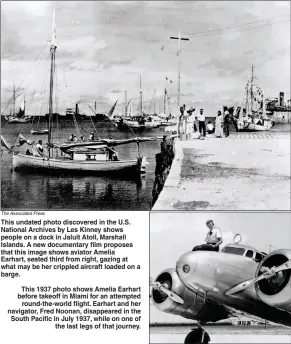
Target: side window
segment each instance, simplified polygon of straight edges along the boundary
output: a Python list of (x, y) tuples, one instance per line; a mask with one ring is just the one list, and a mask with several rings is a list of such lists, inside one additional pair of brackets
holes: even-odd
[(246, 257), (252, 258), (253, 256), (253, 251), (252, 250), (248, 250), (246, 253)]

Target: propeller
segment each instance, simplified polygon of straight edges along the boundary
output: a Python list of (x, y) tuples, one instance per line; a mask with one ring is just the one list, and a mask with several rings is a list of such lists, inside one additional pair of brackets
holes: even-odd
[(176, 302), (180, 304), (184, 304), (184, 300), (178, 295), (175, 293), (171, 291), (164, 285), (159, 282), (155, 281), (151, 278), (150, 279), (150, 286), (154, 287), (153, 288), (153, 289), (162, 291), (163, 292), (171, 299)]
[(279, 272), (286, 270), (291, 269), (291, 259), (277, 267), (268, 268), (263, 266), (260, 270), (262, 273), (261, 275), (253, 279), (243, 282), (228, 290), (225, 294), (228, 296), (232, 295), (238, 292), (242, 291), (247, 288), (261, 280), (270, 278), (274, 276)]

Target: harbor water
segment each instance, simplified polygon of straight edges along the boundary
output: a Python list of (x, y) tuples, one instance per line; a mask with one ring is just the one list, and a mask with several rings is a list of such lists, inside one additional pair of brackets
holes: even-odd
[[(52, 174), (37, 172), (12, 171), (12, 155), (4, 151), (1, 158), (1, 209), (18, 209), (27, 210), (31, 209), (50, 210), (149, 210), (151, 206), (152, 193), (155, 169), (155, 156), (160, 150), (160, 141), (140, 143), (140, 155), (147, 157), (146, 175), (140, 178), (129, 176), (84, 175), (64, 174)], [(1, 133), (9, 145), (19, 145), (17, 137), (19, 132), (27, 139), (34, 141), (42, 140), (44, 145), (47, 141), (47, 135), (30, 135), (30, 129), (35, 129), (30, 123), (22, 124), (10, 124), (2, 123)], [(98, 134), (101, 138), (120, 139), (133, 138), (134, 134), (129, 130), (119, 132), (112, 122), (93, 122)], [(120, 159), (135, 159), (138, 154), (136, 143), (116, 146)], [(59, 124), (59, 138), (60, 142), (66, 141), (72, 133), (76, 133), (74, 125), (70, 120), (61, 120)], [(135, 130), (135, 134), (140, 137), (149, 136), (161, 136), (165, 134), (164, 127), (142, 131)], [(93, 126), (91, 120), (84, 120), (78, 125), (85, 138), (88, 138)], [(19, 150), (25, 152), (29, 146), (25, 144)], [(42, 122), (39, 127), (46, 126)]]
[[(152, 193), (155, 175), (156, 154), (160, 152), (160, 141), (140, 143), (140, 155), (147, 157), (146, 175), (140, 178), (132, 178), (132, 176), (81, 175), (48, 173), (15, 171), (12, 170), (12, 155), (4, 151), (1, 158), (1, 209), (17, 209), (28, 210), (32, 209), (47, 210), (150, 210), (152, 202)], [(42, 139), (45, 145), (48, 136), (31, 135), (30, 130), (36, 127), (30, 123), (22, 124), (8, 124), (2, 121), (1, 133), (9, 145), (18, 145), (17, 133), (21, 133), (27, 140), (36, 141)], [(110, 122), (93, 122), (98, 134), (101, 138), (120, 139), (134, 138), (134, 134), (131, 130), (120, 131)], [(72, 133), (76, 133), (73, 121), (61, 120), (58, 127), (60, 143), (66, 141)], [(120, 159), (132, 159), (137, 157), (137, 143), (116, 146)], [(166, 134), (163, 127), (141, 131), (134, 130), (137, 136), (161, 137)], [(88, 138), (93, 128), (91, 120), (84, 120), (78, 125), (85, 138)], [(290, 131), (290, 124), (277, 124), (271, 131)], [(25, 143), (19, 150), (25, 152), (28, 147)], [(40, 129), (45, 126), (45, 123), (40, 123)], [(235, 130), (231, 124), (230, 131)], [(57, 129), (55, 123), (53, 129)]]

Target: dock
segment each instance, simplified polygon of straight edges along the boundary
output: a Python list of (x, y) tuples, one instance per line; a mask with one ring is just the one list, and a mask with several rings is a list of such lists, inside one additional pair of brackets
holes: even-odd
[(175, 156), (170, 171), (163, 188), (152, 209), (153, 211), (174, 210), (290, 210), (290, 132), (233, 132), (226, 138), (217, 138), (210, 134), (203, 140), (195, 139), (175, 141), (174, 148)]

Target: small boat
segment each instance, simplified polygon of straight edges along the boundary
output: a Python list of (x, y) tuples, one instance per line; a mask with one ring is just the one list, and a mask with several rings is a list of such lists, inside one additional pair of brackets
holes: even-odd
[(9, 124), (10, 123), (27, 123), (31, 122), (31, 118), (32, 120), (31, 116), (26, 116), (22, 118), (12, 117), (8, 117), (7, 119)]
[[(16, 95), (15, 83), (13, 87), (12, 108), (9, 115), (10, 116), (5, 116), (5, 118), (8, 122), (9, 123), (21, 123), (19, 124), (27, 123), (31, 122), (32, 118), (31, 116), (26, 116), (25, 113), (25, 97), (24, 92), (19, 93), (21, 94)], [(18, 110), (15, 109), (18, 108)]]
[[(90, 141), (67, 142), (59, 144), (52, 140), (54, 93), (54, 75), (55, 67), (56, 43), (55, 14), (53, 14), (53, 25), (50, 50), (50, 76), (48, 130), (47, 154), (45, 154), (41, 139), (38, 144), (28, 141), (23, 135), (19, 134), (19, 140), (20, 146), (27, 144), (31, 146), (31, 149), (27, 149), (25, 153), (12, 151), (12, 165), (15, 170), (21, 170), (25, 169), (34, 170), (41, 170), (50, 173), (54, 171), (63, 171), (75, 173), (81, 172), (90, 173), (106, 173), (130, 171), (141, 174), (145, 172), (146, 158), (139, 155), (139, 143), (146, 139), (135, 138), (126, 140), (116, 140), (102, 139)], [(138, 150), (136, 158), (123, 160), (119, 159), (118, 154), (113, 148), (116, 145), (124, 144), (136, 142)], [(109, 114), (111, 116), (117, 103), (117, 101)], [(77, 129), (76, 117), (73, 118)]]
[(105, 144), (104, 147), (92, 150), (77, 151), (71, 154), (71, 158), (66, 157), (58, 158), (53, 158), (29, 155), (18, 153), (13, 153), (13, 168), (16, 170), (23, 169), (44, 170), (48, 172), (58, 171), (96, 173), (106, 173), (132, 171), (140, 174), (145, 173), (146, 159), (141, 157), (130, 160), (109, 160), (106, 150), (107, 146)]
[(170, 98), (169, 98), (167, 89), (165, 86), (164, 93), (163, 108), (163, 112), (158, 114), (157, 115), (161, 122), (161, 126), (172, 126), (176, 124), (177, 122), (177, 118), (176, 118), (173, 116), (172, 116), (170, 108)]
[[(127, 105), (125, 98), (125, 105), (126, 103), (125, 112), (125, 117), (119, 116), (119, 119), (115, 119), (115, 123), (118, 129), (140, 129), (144, 130), (145, 129), (149, 129), (158, 128), (161, 124), (161, 123), (160, 119), (155, 117), (156, 116), (146, 116), (143, 111), (142, 89), (141, 86), (141, 75), (140, 78), (140, 96), (138, 108), (138, 115), (134, 115), (132, 109), (132, 104), (131, 100), (130, 100)], [(126, 99), (126, 94), (125, 97)]]
[(34, 135), (46, 135), (50, 132), (49, 131), (48, 129), (45, 129), (41, 130), (31, 130), (31, 134)]
[(252, 75), (245, 88), (245, 95), (244, 100), (242, 106), (237, 106), (234, 111), (233, 120), (236, 122), (238, 131), (268, 131), (274, 126), (274, 121), (267, 116), (266, 111), (266, 107), (264, 94), (261, 88), (255, 84), (254, 80), (253, 71), (253, 65), (252, 68)]

